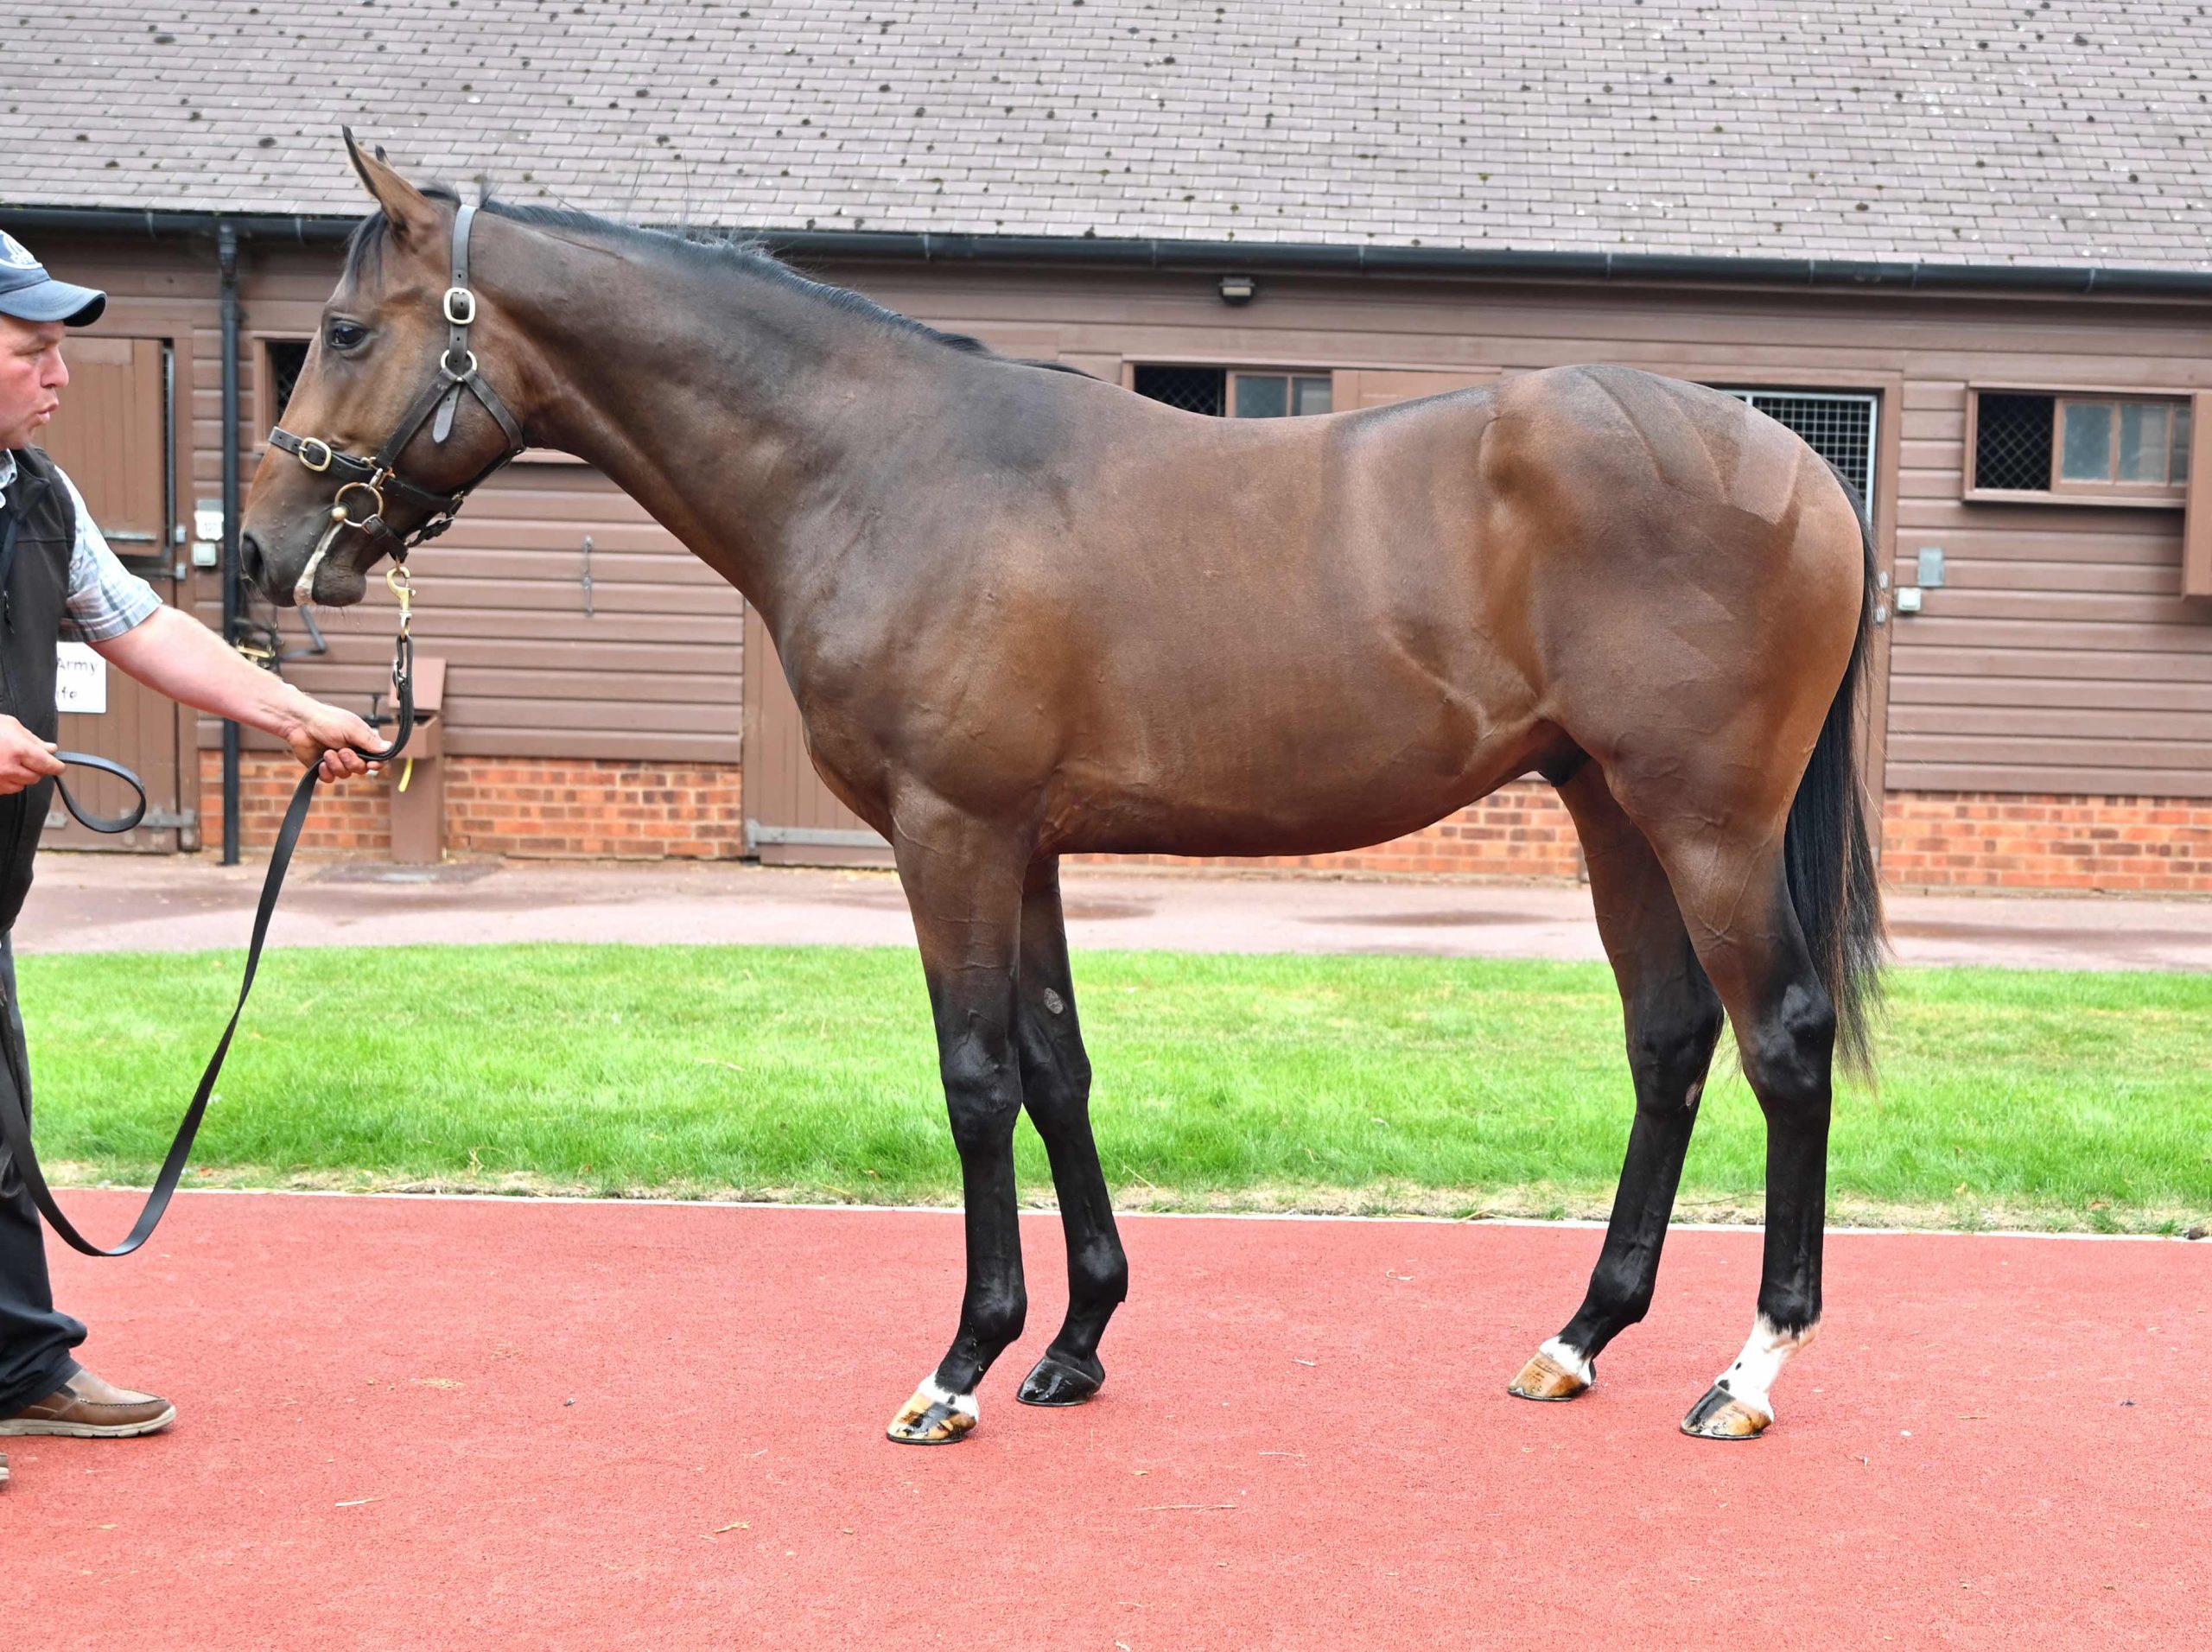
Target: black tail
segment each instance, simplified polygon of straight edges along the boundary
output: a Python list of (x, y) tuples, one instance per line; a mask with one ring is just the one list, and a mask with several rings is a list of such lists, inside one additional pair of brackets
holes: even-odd
[(1838, 472), (1837, 478), (1859, 520), (1864, 556), (1864, 585), (1859, 628), (1850, 659), (1792, 805), (1787, 823), (1784, 859), (1791, 902), (1819, 975), (1836, 1009), (1838, 1058), (1847, 1071), (1865, 1080), (1872, 1079), (1872, 1020), (1880, 1001), (1879, 973), (1885, 946), (1878, 878), (1870, 833), (1869, 804), (1859, 770), (1860, 726), (1867, 655), (1878, 600), (1876, 553), (1872, 527), (1858, 490)]

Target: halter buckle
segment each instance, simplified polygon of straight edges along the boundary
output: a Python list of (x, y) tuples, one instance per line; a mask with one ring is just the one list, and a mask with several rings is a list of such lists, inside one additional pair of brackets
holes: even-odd
[(467, 365), (465, 371), (454, 372), (450, 364), (453, 351), (449, 346), (439, 358), (439, 370), (450, 382), (460, 383), (475, 376), (478, 369), (478, 364), (473, 350), (462, 350)]
[[(299, 439), (296, 455), (304, 467), (314, 472), (320, 473), (327, 471), (334, 459), (334, 451), (327, 442), (319, 438), (309, 436)], [(309, 457), (309, 448), (320, 451), (320, 460)]]
[(476, 320), (476, 303), (473, 292), (466, 288), (455, 286), (448, 289), (443, 297), (443, 313), (449, 323), (458, 327), (467, 327)]

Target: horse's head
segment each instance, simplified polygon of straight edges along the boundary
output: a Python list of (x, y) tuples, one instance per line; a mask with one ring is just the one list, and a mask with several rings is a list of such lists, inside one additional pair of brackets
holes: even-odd
[(363, 597), (368, 570), (426, 527), (436, 531), (468, 489), (522, 448), (521, 423), (478, 370), (508, 354), (494, 308), (482, 305), (456, 268), (456, 226), (466, 241), (469, 227), (458, 199), (442, 189), (425, 193), (376, 155), (365, 154), (346, 131), (347, 154), (379, 209), (362, 222), (349, 243), (346, 271), (324, 308), (316, 335), (254, 480), (243, 513), (239, 545), (244, 573), (274, 601), (350, 605)]

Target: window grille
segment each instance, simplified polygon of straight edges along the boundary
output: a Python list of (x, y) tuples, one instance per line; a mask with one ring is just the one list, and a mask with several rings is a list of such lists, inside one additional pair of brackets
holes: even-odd
[(1331, 373), (1266, 372), (1167, 365), (1137, 366), (1133, 385), (1139, 394), (1180, 409), (1213, 416), (1264, 417), (1325, 414), (1332, 410), (1333, 381)]
[(2056, 397), (2047, 395), (1983, 393), (1979, 396), (1973, 486), (1982, 489), (2045, 491), (2050, 488)]
[(266, 340), (265, 353), (270, 384), (270, 410), (272, 420), (280, 420), (305, 365), (308, 349), (308, 340)]
[(1873, 510), (1877, 424), (1877, 398), (1872, 393), (1739, 389), (1726, 391), (1795, 432), (1857, 487), (1870, 515)]
[(1219, 417), (1226, 413), (1226, 371), (1219, 368), (1139, 365), (1135, 370), (1134, 387), (1138, 394), (1185, 410)]

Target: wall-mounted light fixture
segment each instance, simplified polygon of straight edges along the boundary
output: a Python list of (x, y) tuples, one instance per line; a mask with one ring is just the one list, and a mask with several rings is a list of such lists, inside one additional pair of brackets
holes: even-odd
[(1252, 276), (1242, 275), (1224, 275), (1218, 283), (1219, 295), (1224, 302), (1234, 306), (1240, 306), (1249, 302), (1256, 295), (1256, 282)]

